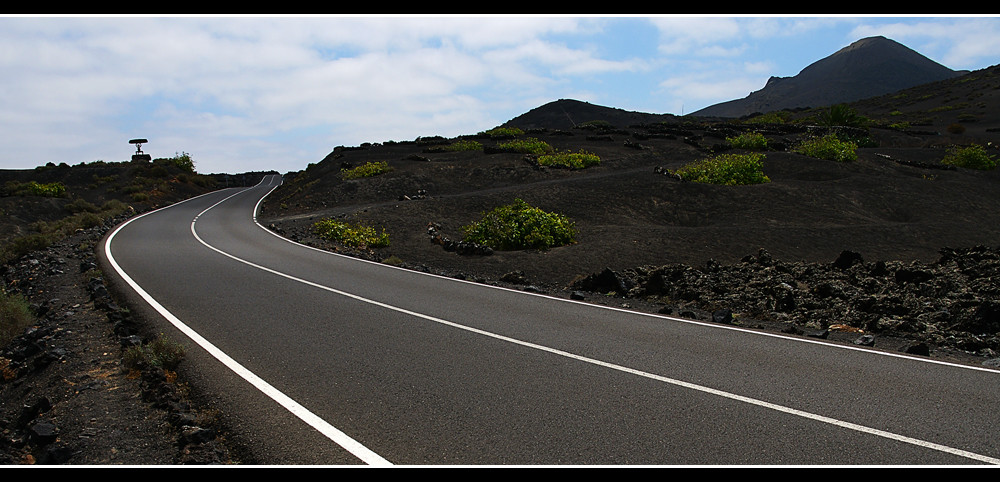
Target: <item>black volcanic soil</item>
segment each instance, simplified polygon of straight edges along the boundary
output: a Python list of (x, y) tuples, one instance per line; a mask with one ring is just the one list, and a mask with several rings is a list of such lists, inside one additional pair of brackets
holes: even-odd
[[(775, 149), (767, 151), (763, 169), (772, 182), (753, 186), (720, 186), (683, 182), (662, 172), (726, 149), (723, 138), (744, 127), (723, 123), (651, 124), (609, 129), (532, 130), (524, 135), (546, 141), (559, 150), (584, 150), (601, 155), (601, 165), (583, 170), (540, 168), (522, 153), (439, 152), (428, 139), (335, 150), (326, 160), (292, 176), (267, 200), (260, 218), (280, 232), (303, 243), (439, 274), (568, 296), (574, 291), (589, 291), (588, 300), (707, 319), (717, 310), (730, 310), (744, 326), (828, 335), (831, 326), (850, 332), (850, 342), (862, 334), (877, 335), (883, 348), (905, 349), (920, 343), (939, 356), (958, 351), (993, 358), (999, 348), (995, 323), (953, 336), (963, 323), (959, 315), (914, 327), (900, 319), (910, 317), (928, 318), (925, 297), (900, 297), (895, 290), (918, 290), (902, 282), (882, 283), (901, 268), (936, 270), (944, 248), (994, 247), (1000, 231), (998, 172), (940, 168), (946, 147), (963, 139), (935, 133), (908, 134), (886, 129), (870, 129), (880, 147), (860, 148), (858, 161), (845, 163), (809, 158), (782, 148), (813, 132), (803, 127), (773, 130), (768, 136)], [(487, 256), (458, 254), (432, 242), (428, 229), (453, 240), (461, 239), (461, 228), (479, 219), (485, 211), (517, 199), (573, 219), (578, 230), (577, 243), (544, 251), (497, 251)], [(365, 252), (334, 245), (311, 235), (311, 224), (324, 217), (338, 217), (382, 228), (390, 235), (391, 246)], [(787, 282), (796, 287), (793, 304), (776, 311), (773, 301), (761, 300), (752, 304), (725, 294), (741, 290), (741, 284)], [(650, 272), (664, 266), (683, 266), (697, 271), (699, 280), (673, 281), (671, 288), (649, 288)], [(340, 180), (340, 167), (385, 160), (394, 171), (373, 178)], [(846, 250), (865, 274), (824, 275)], [(874, 296), (866, 312), (852, 307), (864, 296)], [(603, 272), (615, 279), (601, 283), (584, 280)], [(815, 289), (833, 282), (837, 297)], [(962, 299), (973, 295), (960, 290), (946, 295)], [(876, 267), (888, 269), (878, 278), (869, 274)], [(945, 298), (944, 288), (936, 287), (933, 297)], [(957, 307), (934, 305), (933, 313)], [(787, 275), (779, 281), (775, 268)], [(701, 295), (683, 294), (696, 289)]]

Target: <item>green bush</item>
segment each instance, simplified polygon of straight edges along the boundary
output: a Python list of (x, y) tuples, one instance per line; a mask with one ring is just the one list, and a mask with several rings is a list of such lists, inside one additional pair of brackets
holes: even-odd
[(140, 370), (147, 368), (159, 368), (167, 370), (176, 370), (185, 355), (185, 349), (179, 344), (169, 340), (161, 333), (159, 337), (145, 344), (129, 347), (123, 355), (123, 363), (126, 368)]
[(36, 233), (18, 237), (5, 244), (0, 251), (0, 263), (6, 263), (10, 261), (15, 260), (31, 252), (44, 249), (50, 246), (58, 237), (52, 233), (47, 232), (43, 233)]
[(600, 164), (600, 157), (595, 154), (581, 150), (575, 153), (571, 152), (566, 152), (543, 155), (538, 158), (538, 164), (543, 166), (560, 167), (575, 169), (582, 169)]
[(23, 333), (25, 329), (35, 321), (35, 317), (31, 312), (27, 301), (22, 295), (14, 293), (9, 293), (4, 290), (0, 289), (0, 347), (5, 346), (13, 339), (17, 336)]
[(733, 147), (738, 149), (755, 150), (765, 150), (768, 146), (766, 137), (762, 134), (757, 132), (746, 132), (733, 137), (726, 138), (726, 141)]
[(377, 162), (368, 162), (360, 166), (352, 168), (345, 168), (341, 170), (341, 175), (344, 180), (368, 177), (376, 176), (391, 171), (392, 169), (387, 163), (383, 161)]
[(167, 159), (167, 163), (179, 168), (184, 171), (191, 173), (195, 173), (194, 162), (189, 153), (185, 152), (181, 152), (180, 154), (175, 153), (174, 158)]
[(677, 170), (670, 172), (687, 181), (725, 185), (744, 185), (766, 183), (771, 181), (763, 172), (762, 163), (765, 157), (762, 153), (752, 153), (750, 154), (721, 154), (714, 157), (703, 159), (686, 165)]
[(481, 132), (480, 135), (486, 135), (492, 138), (505, 137), (511, 137), (524, 134), (524, 132), (520, 128), (514, 127), (497, 127), (495, 128)]
[(790, 121), (792, 117), (792, 113), (787, 111), (774, 111), (750, 117), (742, 122), (749, 124), (784, 124)]
[(43, 184), (35, 181), (30, 181), (26, 183), (22, 183), (15, 181), (9, 181), (5, 186), (4, 195), (23, 196), (60, 197), (64, 197), (67, 191), (65, 185), (59, 182), (47, 183)]
[(511, 204), (498, 207), (485, 214), (480, 221), (462, 228), (465, 241), (485, 245), (497, 250), (544, 249), (575, 243), (576, 230), (574, 223), (563, 215), (547, 212), (532, 206), (518, 198)]
[(325, 218), (313, 224), (313, 232), (322, 238), (333, 241), (339, 242), (347, 246), (359, 248), (381, 248), (389, 245), (389, 236), (384, 230), (378, 231), (373, 227), (361, 225)]
[(855, 127), (865, 127), (868, 123), (868, 119), (858, 114), (851, 108), (845, 104), (838, 104), (832, 106), (827, 110), (820, 113), (819, 119), (821, 124), (830, 127), (840, 126)]
[(77, 198), (65, 204), (64, 209), (72, 214), (84, 212), (96, 213), (100, 210), (97, 206), (81, 198)]
[(554, 149), (547, 143), (536, 138), (527, 138), (523, 139), (517, 139), (499, 144), (500, 149), (507, 151), (528, 154), (542, 155), (554, 152)]
[(986, 152), (985, 148), (979, 145), (973, 145), (962, 148), (954, 148), (949, 151), (942, 161), (943, 164), (972, 169), (985, 170), (991, 170), (997, 167), (998, 161), (995, 156), (991, 156)]
[(794, 150), (799, 153), (811, 157), (842, 162), (849, 162), (857, 159), (856, 151), (857, 147), (855, 143), (848, 141), (843, 141), (833, 134), (829, 134), (824, 136), (804, 141)]
[(483, 148), (482, 144), (476, 141), (468, 140), (459, 140), (445, 147), (444, 150), (449, 151), (473, 151), (480, 150)]

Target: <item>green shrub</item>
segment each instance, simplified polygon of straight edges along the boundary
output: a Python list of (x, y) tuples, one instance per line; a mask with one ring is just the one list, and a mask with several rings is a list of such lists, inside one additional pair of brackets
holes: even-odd
[(341, 170), (341, 175), (344, 180), (368, 177), (376, 176), (391, 171), (392, 169), (387, 163), (383, 161), (377, 162), (368, 162), (360, 166), (352, 168), (345, 168)]
[(763, 150), (767, 149), (767, 139), (763, 134), (756, 132), (746, 132), (733, 137), (726, 138), (726, 141), (733, 147), (738, 149), (755, 150)]
[(991, 170), (997, 167), (998, 160), (995, 156), (991, 156), (986, 152), (985, 148), (979, 145), (973, 145), (962, 148), (954, 148), (949, 151), (942, 161), (943, 164), (972, 169), (985, 170)]
[(829, 127), (841, 126), (854, 127), (865, 127), (868, 123), (868, 119), (858, 114), (851, 108), (845, 104), (838, 104), (831, 107), (827, 110), (820, 113), (820, 123)]
[(790, 121), (792, 117), (792, 113), (787, 111), (774, 111), (750, 117), (742, 122), (749, 124), (784, 124)]
[(486, 135), (492, 138), (505, 137), (511, 137), (524, 134), (524, 132), (520, 128), (514, 127), (497, 127), (495, 128), (481, 132), (480, 135)]
[(670, 173), (677, 175), (686, 181), (725, 185), (744, 185), (766, 183), (771, 181), (762, 171), (762, 162), (765, 158), (764, 154), (757, 153), (749, 154), (721, 154), (714, 157), (703, 159), (686, 165)]
[(194, 162), (189, 153), (185, 152), (181, 152), (180, 154), (175, 153), (174, 157), (166, 160), (168, 164), (175, 166), (184, 171), (191, 173), (195, 173)]
[(523, 139), (517, 139), (499, 144), (500, 149), (507, 151), (528, 154), (542, 155), (554, 152), (554, 149), (547, 143), (536, 138), (527, 138)]
[(89, 212), (94, 213), (99, 211), (99, 208), (95, 205), (81, 198), (77, 198), (65, 204), (64, 209), (71, 213)]
[(169, 340), (163, 333), (159, 337), (145, 344), (133, 346), (127, 349), (123, 355), (123, 363), (126, 368), (140, 370), (147, 368), (159, 368), (167, 370), (176, 370), (185, 355), (185, 349), (179, 344)]
[(9, 293), (4, 290), (0, 289), (0, 347), (5, 346), (13, 339), (24, 332), (24, 330), (34, 322), (35, 318), (30, 309), (27, 301), (22, 295), (15, 293)]
[(600, 157), (595, 154), (581, 150), (575, 153), (571, 152), (565, 152), (543, 155), (538, 158), (538, 164), (543, 166), (560, 167), (575, 169), (582, 169), (600, 164)]
[(66, 187), (60, 182), (47, 183), (43, 184), (35, 181), (30, 181), (26, 183), (22, 183), (15, 181), (9, 181), (5, 186), (5, 195), (22, 196), (60, 197), (66, 196)]
[(333, 241), (339, 242), (347, 246), (359, 248), (381, 248), (389, 245), (389, 236), (384, 230), (378, 231), (373, 227), (361, 225), (325, 218), (313, 224), (313, 232), (322, 238)]
[(44, 233), (36, 233), (18, 237), (5, 244), (0, 251), (0, 263), (6, 263), (12, 260), (15, 260), (31, 252), (44, 249), (50, 246), (56, 239), (56, 235), (46, 232)]
[(833, 134), (829, 134), (824, 136), (803, 141), (796, 149), (795, 151), (806, 156), (841, 162), (847, 162), (856, 160), (857, 156), (856, 152), (857, 146), (855, 143), (848, 141), (843, 141)]
[(464, 240), (487, 246), (497, 250), (545, 249), (574, 243), (576, 234), (575, 224), (563, 215), (547, 212), (532, 206), (519, 198), (511, 204), (498, 207), (485, 214), (480, 221), (462, 228)]
[(473, 151), (480, 150), (483, 148), (482, 144), (476, 141), (468, 140), (459, 140), (445, 147), (444, 150), (449, 151)]

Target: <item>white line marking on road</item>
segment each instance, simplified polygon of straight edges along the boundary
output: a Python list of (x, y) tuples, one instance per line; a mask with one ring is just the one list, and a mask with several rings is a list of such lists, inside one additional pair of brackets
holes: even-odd
[[(369, 465), (392, 465), (388, 461), (331, 425), (231, 358), (175, 316), (135, 282), (118, 264), (111, 252), (111, 242), (115, 235), (132, 221), (157, 211), (151, 211), (123, 223), (106, 240), (105, 253), (109, 262), (123, 279), (152, 307), (177, 328), (221, 362), (256, 388), (280, 404), (290, 412)], [(225, 198), (224, 201), (244, 191), (240, 191)], [(167, 207), (176, 206), (178, 203)]]
[[(505, 336), (380, 302), (303, 279), (242, 259), (210, 245), (199, 237), (195, 229), (196, 218), (191, 224), (191, 232), (197, 240), (210, 249), (241, 263), (297, 282), (359, 301), (430, 321), (507, 342), (607, 368), (718, 396), (836, 426), (914, 445), (990, 464), (1000, 465), (1000, 459), (939, 444), (832, 418), (704, 386), (658, 375), (548, 347)], [(200, 212), (199, 217), (227, 199), (227, 198)]]
[[(601, 305), (539, 293), (519, 290), (440, 275), (386, 264), (361, 258), (354, 257), (302, 244), (282, 236), (257, 222), (256, 214), (260, 206), (270, 191), (258, 201), (254, 211), (253, 221), (260, 229), (285, 242), (326, 255), (349, 259), (356, 262), (380, 266), (382, 268), (402, 271), (420, 276), (426, 276), (444, 280), (514, 293), (525, 296), (539, 297), (561, 302), (587, 306), (595, 308), (641, 316), (697, 325), (715, 329), (735, 331), (762, 336), (784, 339), (793, 342), (815, 344), (837, 349), (856, 351), (882, 356), (905, 359), (925, 363), (947, 366), (969, 370), (1000, 373), (997, 369), (926, 358), (907, 354), (876, 350), (862, 346), (845, 345), (817, 339), (799, 337), (750, 329), (734, 326), (673, 317), (655, 313), (649, 313), (611, 306)], [(277, 184), (271, 190), (277, 189)]]

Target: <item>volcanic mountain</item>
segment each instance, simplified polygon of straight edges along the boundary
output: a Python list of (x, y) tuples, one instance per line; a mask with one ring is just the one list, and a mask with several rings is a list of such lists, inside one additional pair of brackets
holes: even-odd
[(913, 50), (893, 40), (879, 36), (859, 40), (829, 56), (811, 64), (794, 77), (771, 77), (762, 89), (751, 93), (746, 98), (720, 103), (692, 113), (691, 116), (714, 117), (740, 117), (754, 113), (808, 107), (816, 107), (849, 102), (882, 95), (919, 85), (957, 77), (968, 72), (952, 70), (933, 61)]

